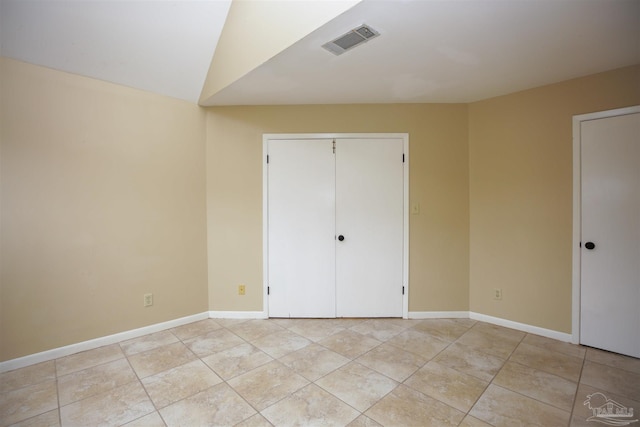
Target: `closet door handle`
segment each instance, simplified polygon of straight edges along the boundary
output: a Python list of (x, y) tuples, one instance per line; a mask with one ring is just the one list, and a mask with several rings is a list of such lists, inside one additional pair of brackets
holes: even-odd
[(339, 241), (344, 241), (345, 237), (343, 235), (339, 235), (338, 238)]

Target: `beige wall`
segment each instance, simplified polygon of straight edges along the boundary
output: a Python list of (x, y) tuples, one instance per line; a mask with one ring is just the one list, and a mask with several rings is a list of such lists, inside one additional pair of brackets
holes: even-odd
[[(474, 103), (469, 105), (470, 215), (470, 310), (485, 314), (567, 333), (571, 333), (572, 179), (572, 115), (640, 104), (640, 66), (635, 66)], [(503, 299), (497, 302), (492, 299), (494, 287), (503, 289)]]
[[(209, 264), (209, 305), (211, 310), (226, 311), (262, 311), (262, 133), (327, 133), (408, 132), (410, 140), (410, 201), (421, 204), (420, 215), (410, 215), (410, 278), (409, 311), (447, 311), (468, 310), (468, 151), (467, 109), (466, 105), (335, 105), (313, 106), (229, 107), (207, 109), (207, 200)], [(246, 296), (237, 296), (237, 284), (246, 284)]]
[[(200, 108), (177, 100), (0, 58), (0, 360), (4, 360), (205, 311), (258, 311), (262, 309), (262, 133), (407, 132), (410, 136), (410, 203), (421, 203), (421, 214), (410, 216), (410, 311), (472, 311), (569, 333), (571, 326), (571, 115), (640, 104), (640, 65), (466, 105), (357, 105)], [(155, 294), (155, 306), (142, 308), (143, 293)], [(491, 299), (493, 288), (503, 288), (503, 301)], [(246, 296), (237, 296), (237, 284), (247, 285)]]
[[(202, 312), (207, 310), (206, 259), (205, 136), (205, 112), (192, 104), (115, 85), (25, 64), (2, 58), (0, 64), (2, 91), (0, 95), (1, 189), (0, 360), (5, 360), (102, 336)], [(143, 308), (143, 293), (154, 293), (154, 307)]]

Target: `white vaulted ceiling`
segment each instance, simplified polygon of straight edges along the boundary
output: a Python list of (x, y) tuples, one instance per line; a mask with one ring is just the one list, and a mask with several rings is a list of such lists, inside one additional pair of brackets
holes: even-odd
[[(206, 100), (206, 105), (450, 102), (469, 102), (635, 64), (640, 63), (640, 0), (364, 0), (241, 77)], [(5, 56), (36, 64), (197, 102), (229, 8), (229, 0), (198, 1), (0, 0), (0, 53)], [(340, 56), (335, 56), (321, 48), (323, 44), (366, 22), (380, 32), (380, 36)]]
[(0, 55), (18, 60), (149, 91), (194, 102), (198, 100), (216, 46), (232, 0), (165, 1), (160, 0), (0, 0)]

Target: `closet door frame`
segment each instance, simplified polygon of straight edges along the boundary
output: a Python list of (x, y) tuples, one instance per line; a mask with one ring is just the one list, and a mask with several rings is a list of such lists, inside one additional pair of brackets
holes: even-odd
[(402, 279), (404, 288), (402, 317), (408, 319), (409, 273), (409, 137), (408, 133), (321, 133), (319, 134), (263, 134), (263, 153), (262, 157), (263, 173), (262, 181), (263, 185), (263, 201), (262, 205), (263, 221), (262, 227), (263, 233), (263, 317), (269, 318), (268, 295), (269, 284), (268, 280), (269, 276), (268, 229), (268, 141), (283, 139), (291, 140), (320, 139), (387, 139), (391, 138), (402, 139), (404, 156), (403, 179), (403, 254)]

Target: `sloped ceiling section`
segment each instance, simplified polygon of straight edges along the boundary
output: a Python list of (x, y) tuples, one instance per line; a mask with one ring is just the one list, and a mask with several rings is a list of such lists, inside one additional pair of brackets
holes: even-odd
[(135, 0), (114, 1), (109, 0), (0, 0), (0, 55), (30, 63), (144, 90), (197, 103), (232, 0), (139, 1)]
[(259, 68), (272, 58), (312, 32), (354, 6), (362, 0), (234, 0), (232, 4), (202, 92), (200, 101), (201, 105), (213, 105), (212, 100), (218, 92), (238, 80), (242, 80), (244, 76), (253, 70)]
[[(465, 103), (640, 63), (640, 1), (636, 0), (387, 0), (364, 0), (208, 99), (205, 105), (373, 103)], [(340, 56), (334, 56), (320, 46), (364, 23), (380, 31), (380, 36)]]

